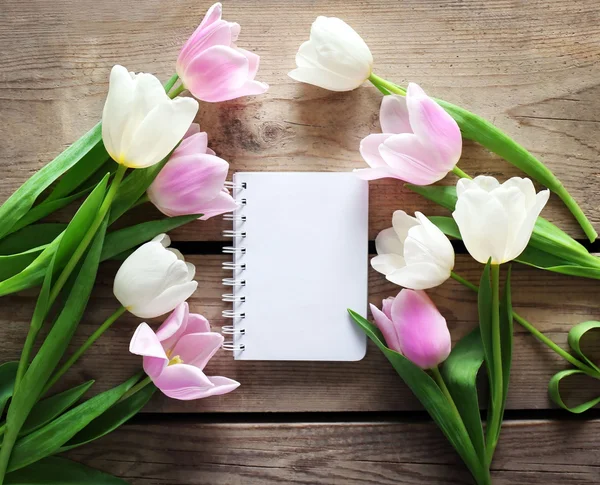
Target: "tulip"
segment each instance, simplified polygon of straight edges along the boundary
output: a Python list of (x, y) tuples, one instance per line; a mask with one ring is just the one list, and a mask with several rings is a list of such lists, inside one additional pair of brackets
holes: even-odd
[(177, 61), (176, 70), (186, 88), (198, 99), (209, 102), (219, 102), (233, 99), (243, 96), (261, 94), (267, 91), (269, 85), (255, 80), (259, 65), (259, 56), (251, 52), (237, 47), (235, 43), (240, 32), (239, 24), (222, 20), (222, 7), (221, 3), (215, 3), (208, 11), (204, 18), (193, 34), (186, 42), (181, 50)]
[(523, 252), (529, 241), (537, 218), (548, 200), (550, 193), (547, 189), (537, 193), (531, 180), (526, 178), (514, 177), (501, 184), (495, 178), (487, 176), (479, 176), (472, 180), (460, 179), (457, 184), (457, 201), (453, 216), (457, 224), (466, 248), (474, 259), (485, 265), (491, 257), (492, 264), (496, 265), (515, 259)]
[(380, 112), (380, 121), (383, 134), (370, 134), (360, 142), (360, 154), (371, 168), (354, 170), (357, 175), (366, 180), (385, 178), (396, 178), (417, 185), (428, 185), (442, 179), (456, 166), (462, 151), (462, 140), (460, 130), (453, 118), (415, 83), (410, 83), (405, 96), (393, 95), (383, 96)]
[(205, 220), (216, 215), (234, 210), (237, 206), (235, 201), (224, 186), (230, 164), (213, 154), (212, 150), (207, 149), (207, 135), (203, 132), (199, 132), (199, 128), (196, 124), (191, 135), (185, 138), (180, 144), (150, 186), (147, 192), (149, 199), (161, 212), (170, 217), (191, 214), (203, 214), (200, 219)]
[(198, 102), (190, 98), (178, 98), (171, 100), (158, 79), (151, 74), (143, 73), (136, 74), (130, 73), (123, 66), (115, 65), (111, 71), (109, 89), (102, 116), (102, 138), (107, 151), (116, 162), (129, 168), (144, 168), (154, 165), (166, 157), (175, 147), (186, 133), (198, 110)]
[(223, 335), (210, 331), (210, 324), (202, 315), (189, 313), (188, 303), (182, 302), (172, 313), (155, 333), (147, 323), (140, 324), (136, 330), (130, 343), (130, 353), (143, 356), (144, 370), (158, 388), (169, 397), (180, 400), (194, 400), (230, 392), (239, 386), (239, 382), (223, 377), (217, 376), (209, 377), (204, 374), (203, 369), (223, 343)]
[(415, 213), (416, 218), (410, 216), (403, 211), (399, 210), (394, 212), (392, 221), (393, 227), (381, 231), (376, 238), (375, 244), (378, 256), (372, 258), (371, 265), (377, 271), (385, 275), (388, 280), (403, 287), (419, 290), (431, 288), (438, 286), (448, 279), (454, 266), (454, 251), (450, 242), (444, 233), (420, 212)]
[(115, 277), (113, 289), (114, 295), (128, 311), (141, 318), (153, 318), (169, 312), (192, 295), (197, 287), (197, 282), (193, 280), (195, 273), (195, 268), (193, 264), (185, 262), (184, 258), (179, 251), (168, 247), (171, 239), (165, 234), (161, 234), (149, 242), (142, 245), (125, 260), (119, 269)]
[(449, 356), (451, 349), (451, 340), (446, 320), (425, 292), (408, 289), (402, 289), (395, 298), (388, 298), (383, 301), (382, 310), (371, 304), (370, 306), (376, 325), (382, 333), (389, 348), (401, 354), (418, 366), (424, 369), (434, 369)]
[(292, 79), (302, 82), (315, 85), (333, 91), (350, 91), (360, 86), (372, 73), (373, 57), (368, 47), (361, 37), (352, 28), (339, 18), (319, 16), (311, 26), (310, 39), (301, 45), (296, 56), (297, 68), (288, 74)]

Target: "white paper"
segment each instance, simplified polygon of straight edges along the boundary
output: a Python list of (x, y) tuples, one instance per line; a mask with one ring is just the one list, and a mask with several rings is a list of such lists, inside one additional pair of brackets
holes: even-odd
[(244, 345), (244, 350), (234, 352), (236, 360), (299, 360), (354, 361), (362, 359), (366, 351), (366, 337), (348, 315), (348, 307), (366, 316), (368, 291), (368, 184), (351, 173), (293, 173), (241, 172), (234, 175), (235, 184), (246, 183), (246, 188), (237, 190), (234, 195), (239, 202), (243, 198), (247, 202), (236, 211), (236, 215), (245, 216), (247, 221), (234, 223), (234, 230), (245, 232), (246, 237), (236, 237), (234, 243), (245, 248), (245, 254), (234, 257), (237, 263), (245, 264), (245, 269), (234, 272), (234, 277), (245, 280), (245, 285), (234, 288), (234, 294), (245, 296), (245, 302), (234, 303), (234, 309), (245, 316), (234, 320), (235, 329), (244, 329), (246, 334), (235, 336), (234, 343)]

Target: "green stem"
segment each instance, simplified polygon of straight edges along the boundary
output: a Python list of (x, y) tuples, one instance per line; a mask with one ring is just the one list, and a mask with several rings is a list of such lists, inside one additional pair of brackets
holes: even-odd
[(121, 306), (108, 318), (105, 321), (60, 368), (49, 381), (40, 395), (46, 394), (53, 385), (72, 367), (87, 350), (91, 346), (99, 339), (126, 310), (126, 307)]
[(395, 94), (405, 95), (406, 91), (405, 89), (380, 77), (373, 73), (372, 72), (368, 79), (374, 86), (378, 87), (382, 87), (389, 92)]
[(492, 362), (493, 372), (489, 374), (494, 376), (491, 382), (491, 408), (490, 419), (486, 431), (486, 442), (487, 464), (491, 463), (497, 442), (498, 433), (496, 431), (501, 425), (501, 414), (503, 395), (503, 382), (502, 359), (500, 324), (500, 295), (499, 282), (500, 266), (497, 264), (491, 264), (492, 305), (492, 330)]
[(471, 179), (473, 178), (459, 168), (460, 167), (456, 166), (452, 169), (452, 171), (457, 177), (462, 178)]
[[(127, 168), (123, 165), (119, 165), (112, 183), (94, 220), (67, 263), (51, 289), (46, 309), (50, 309), (76, 266), (91, 242), (109, 210)], [(21, 355), (13, 389), (17, 389), (29, 365), (32, 351), (36, 339), (42, 327), (46, 315), (39, 315), (39, 318), (32, 320)]]
[(558, 186), (553, 187), (552, 190), (564, 203), (570, 211), (577, 221), (590, 241), (590, 242), (594, 242), (598, 236), (598, 234), (577, 203), (557, 178)]
[(176, 74), (175, 74), (165, 83), (164, 88), (166, 93), (169, 93), (179, 78), (180, 77)]
[[(547, 337), (532, 324), (520, 315), (513, 311), (513, 318), (524, 328), (528, 331), (536, 338), (567, 361), (588, 375), (600, 380), (600, 376), (596, 371), (586, 364), (582, 362), (559, 346)], [(450, 276), (455, 280), (473, 291), (478, 292), (478, 287), (453, 271)]]
[(181, 84), (171, 92), (168, 94), (171, 99), (173, 99), (183, 92), (186, 88), (183, 84), (184, 83)]
[(119, 402), (121, 402), (125, 400), (135, 394), (148, 385), (152, 383), (151, 377), (147, 376), (146, 378), (135, 385), (120, 398)]

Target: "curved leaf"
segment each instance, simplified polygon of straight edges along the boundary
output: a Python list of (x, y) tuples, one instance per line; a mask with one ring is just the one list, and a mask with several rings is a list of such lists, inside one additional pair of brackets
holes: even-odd
[(50, 243), (56, 239), (66, 228), (68, 224), (56, 223), (42, 223), (28, 226), (15, 233), (13, 233), (0, 240), (0, 255), (11, 255), (39, 247)]
[(53, 457), (44, 459), (17, 471), (7, 474), (4, 481), (4, 485), (118, 485), (127, 485), (127, 482), (118, 478), (83, 465), (63, 458)]
[(457, 343), (444, 363), (441, 371), (448, 388), (457, 407), (476, 451), (482, 464), (485, 460), (485, 442), (480, 412), (476, 382), (477, 376), (484, 359), (483, 346), (479, 330), (477, 327)]
[(590, 409), (600, 403), (600, 396), (594, 399), (572, 407), (567, 406), (562, 399), (560, 392), (560, 382), (566, 377), (579, 374), (588, 375), (580, 369), (569, 369), (558, 372), (550, 379), (548, 388), (551, 399), (562, 408), (574, 414), (580, 414)]
[(14, 384), (18, 367), (18, 361), (11, 361), (0, 365), (0, 416), (2, 415), (6, 404), (13, 394)]
[(26, 435), (42, 427), (54, 419), (78, 401), (89, 389), (94, 384), (95, 380), (90, 381), (68, 390), (50, 397), (39, 402), (34, 406), (30, 414), (24, 424), (19, 435), (21, 436)]
[(431, 376), (400, 354), (390, 349), (384, 344), (382, 336), (378, 329), (372, 324), (354, 311), (348, 310), (353, 319), (386, 356), (396, 371), (413, 392), (459, 454), (473, 475), (478, 479), (478, 483), (486, 483), (487, 471), (482, 465), (465, 426), (460, 416), (455, 413), (446, 397)]
[(600, 329), (600, 322), (596, 321), (586, 321), (573, 326), (568, 333), (568, 341), (569, 345), (574, 351), (578, 355), (589, 365), (600, 374), (600, 368), (590, 359), (583, 353), (580, 345), (580, 341), (588, 331), (595, 329)]
[(58, 452), (66, 451), (88, 443), (100, 438), (113, 431), (119, 427), (140, 411), (147, 403), (155, 392), (157, 388), (153, 385), (149, 385), (134, 394), (121, 402), (116, 404), (90, 423), (65, 444)]
[(30, 265), (34, 261), (35, 261), (42, 251), (48, 247), (46, 244), (20, 253), (9, 255), (0, 255), (0, 281), (6, 280), (18, 274)]
[(101, 124), (99, 123), (52, 161), (39, 170), (11, 195), (0, 208), (0, 238), (8, 234), (16, 222), (27, 213), (34, 203), (37, 197), (48, 187), (63, 174), (73, 166), (86, 157), (95, 146), (101, 142)]
[(13, 471), (25, 467), (57, 452), (59, 448), (78, 432), (116, 403), (140, 378), (136, 375), (117, 387), (102, 393), (77, 406), (35, 432), (19, 439), (13, 448), (9, 463), (8, 471)]

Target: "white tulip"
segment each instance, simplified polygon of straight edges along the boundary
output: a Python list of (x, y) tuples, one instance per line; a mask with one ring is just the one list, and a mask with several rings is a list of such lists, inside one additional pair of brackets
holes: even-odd
[(385, 275), (389, 281), (403, 287), (418, 290), (428, 289), (438, 286), (448, 279), (454, 266), (454, 250), (449, 240), (444, 233), (420, 212), (415, 213), (416, 218), (407, 215), (404, 211), (399, 210), (394, 212), (392, 221), (393, 227), (384, 230), (379, 233), (375, 242), (378, 255), (371, 260), (372, 267), (377, 271)]
[(178, 98), (171, 100), (158, 79), (153, 75), (145, 73), (131, 74), (123, 66), (115, 65), (111, 70), (109, 89), (103, 112), (102, 123), (102, 138), (107, 151), (116, 162), (131, 168), (142, 168), (152, 166), (166, 157), (183, 137), (190, 126), (198, 110), (198, 102), (191, 98)]
[(372, 71), (373, 57), (368, 47), (361, 37), (347, 24), (339, 18), (319, 16), (312, 25), (310, 35), (310, 40), (303, 43), (299, 49), (296, 58), (297, 68), (288, 74), (292, 79), (302, 82), (315, 85), (333, 91), (348, 91), (357, 88), (370, 76)]
[(472, 180), (460, 179), (457, 184), (457, 194), (458, 198), (453, 216), (458, 226), (465, 245), (471, 256), (479, 262), (485, 264), (491, 258), (492, 264), (500, 264), (517, 258), (528, 245), (536, 220), (548, 200), (550, 194), (549, 190), (544, 190), (536, 194), (535, 188), (531, 180), (526, 178), (514, 177), (501, 184), (495, 178), (487, 176), (479, 176)]
[(161, 234), (149, 242), (142, 245), (127, 258), (121, 266), (115, 277), (113, 289), (114, 295), (125, 308), (136, 316), (143, 318), (152, 318), (168, 313), (192, 295), (197, 287), (197, 282), (193, 280), (195, 273), (195, 265), (186, 262), (180, 252), (168, 247), (171, 241), (167, 235)]

